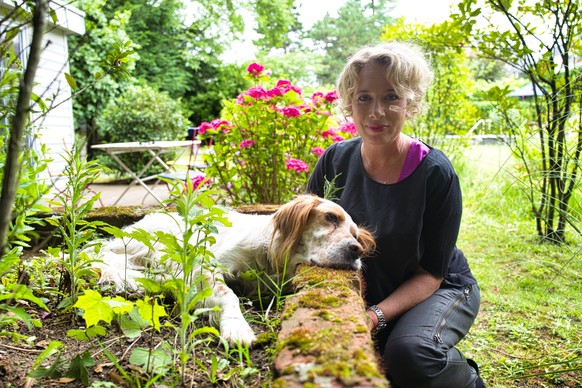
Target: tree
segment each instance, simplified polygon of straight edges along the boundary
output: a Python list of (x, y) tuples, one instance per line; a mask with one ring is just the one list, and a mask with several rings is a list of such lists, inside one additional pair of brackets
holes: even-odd
[(338, 17), (332, 17), (328, 14), (322, 20), (317, 22), (307, 33), (307, 37), (314, 41), (316, 48), (324, 52), (326, 59), (323, 69), (316, 74), (321, 84), (333, 84), (347, 58), (360, 46), (377, 43), (385, 25), (391, 22), (392, 18), (386, 15), (388, 11), (392, 6), (392, 0), (369, 1), (362, 4), (361, 0), (348, 0), (338, 11)]
[(297, 39), (299, 32), (303, 29), (299, 18), (298, 11), (295, 5), (295, 0), (255, 0), (254, 6), (257, 25), (255, 31), (262, 36), (253, 42), (259, 49), (267, 53), (273, 49), (282, 49), (286, 54), (294, 41), (292, 34), (295, 33)]
[[(24, 147), (24, 139), (25, 129), (31, 113), (31, 99), (34, 80), (42, 49), (42, 37), (47, 24), (48, 0), (37, 0), (33, 12), (32, 22), (33, 34), (26, 68), (20, 82), (14, 114), (11, 119), (11, 127), (9, 137), (9, 142), (4, 170), (0, 200), (0, 259), (4, 256), (8, 231), (11, 224), (12, 208), (16, 198), (19, 180), (21, 157)], [(13, 39), (16, 35), (17, 27), (8, 27), (4, 32)], [(12, 15), (19, 14), (17, 7)]]
[(219, 1), (209, 0), (190, 2), (190, 7), (185, 9), (183, 0), (171, 0), (149, 1), (144, 4), (144, 0), (108, 0), (104, 12), (107, 18), (113, 18), (117, 14), (127, 12), (131, 15), (126, 28), (130, 38), (138, 46), (137, 51), (140, 57), (133, 73), (138, 81), (166, 92), (173, 98), (182, 98), (191, 114), (190, 119), (194, 125), (217, 116), (220, 112), (222, 99), (231, 98), (245, 88), (238, 81), (243, 70), (240, 66), (223, 64), (218, 57), (243, 29), (244, 25), (238, 10), (245, 4), (241, 1), (223, 0)]
[[(565, 242), (565, 228), (568, 223), (581, 234), (568, 204), (579, 185), (580, 157), (582, 150), (582, 121), (579, 115), (582, 92), (582, 79), (580, 70), (575, 68), (575, 59), (582, 55), (582, 7), (579, 0), (556, 1), (552, 0), (525, 1), (487, 0), (483, 9), (477, 8), (477, 0), (464, 0), (459, 5), (459, 12), (453, 16), (453, 21), (469, 35), (471, 44), (480, 55), (502, 61), (525, 75), (531, 83), (535, 92), (533, 99), (533, 112), (528, 112), (530, 117), (514, 115), (517, 102), (506, 99), (507, 90), (494, 87), (489, 94), (502, 113), (509, 131), (514, 135), (515, 143), (513, 149), (522, 161), (524, 168), (524, 182), (535, 218), (537, 233), (542, 239), (558, 243)], [(536, 139), (537, 149), (531, 150), (530, 139)], [(487, 23), (483, 26), (477, 24), (478, 19)]]
[[(102, 11), (107, 0), (78, 0), (75, 5), (85, 12), (86, 32), (82, 37), (69, 37), (70, 73), (82, 88), (94, 82), (96, 74), (102, 71), (102, 61), (112, 46), (116, 44), (120, 45), (130, 40), (126, 30), (128, 20), (130, 16), (129, 12), (117, 12), (111, 19), (107, 19)], [(93, 85), (84, 92), (73, 99), (73, 109), (76, 126), (76, 130), (84, 134), (86, 138), (86, 152), (90, 159), (93, 159), (93, 152), (90, 146), (100, 142), (97, 119), (108, 102), (115, 97), (133, 81), (108, 77)], [(126, 64), (131, 72), (135, 67), (136, 56), (131, 56)]]

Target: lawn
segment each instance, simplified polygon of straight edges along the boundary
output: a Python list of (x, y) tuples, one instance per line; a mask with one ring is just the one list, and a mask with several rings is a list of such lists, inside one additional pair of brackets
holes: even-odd
[(514, 387), (518, 386), (543, 387), (578, 387), (582, 385), (582, 237), (570, 231), (568, 245), (560, 246), (539, 242), (536, 237), (534, 218), (528, 210), (530, 206), (511, 175), (515, 163), (504, 146), (480, 146), (469, 150), (458, 170), (463, 185), (464, 199), (464, 216), (458, 245), (465, 253), (482, 290), (482, 307), (475, 325), (460, 347), (466, 354), (479, 362), (488, 387)]

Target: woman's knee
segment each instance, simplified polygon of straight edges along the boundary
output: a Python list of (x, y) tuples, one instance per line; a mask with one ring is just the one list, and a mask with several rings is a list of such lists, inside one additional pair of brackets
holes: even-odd
[(398, 386), (415, 387), (429, 386), (432, 378), (440, 373), (446, 364), (446, 357), (434, 344), (429, 342), (424, 338), (412, 336), (405, 336), (397, 338), (391, 338), (387, 341), (384, 353), (384, 360), (387, 374), (391, 380)]

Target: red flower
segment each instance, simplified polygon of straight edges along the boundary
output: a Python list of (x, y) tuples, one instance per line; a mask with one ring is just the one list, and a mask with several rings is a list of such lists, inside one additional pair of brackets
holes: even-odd
[(336, 91), (334, 90), (335, 91), (328, 92), (324, 97), (327, 102), (331, 104), (332, 103), (338, 99), (338, 97)]
[(300, 110), (296, 107), (290, 106), (292, 107), (284, 107), (278, 110), (285, 116), (288, 117), (297, 117), (301, 115), (301, 114)]
[(254, 62), (247, 67), (247, 72), (253, 77), (257, 77), (261, 76), (264, 69), (264, 66)]
[(202, 122), (198, 128), (198, 134), (200, 135), (204, 135), (208, 129), (214, 129), (213, 125), (210, 123), (206, 122)]
[(194, 191), (198, 189), (201, 185), (210, 185), (210, 181), (206, 176), (204, 173), (199, 173), (195, 175), (190, 177), (190, 181), (187, 181), (185, 185), (187, 190), (189, 185), (191, 189), (193, 191)]

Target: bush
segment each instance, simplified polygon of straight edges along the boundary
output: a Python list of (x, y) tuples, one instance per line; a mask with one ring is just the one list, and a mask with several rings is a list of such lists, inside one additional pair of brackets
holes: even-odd
[(254, 63), (247, 68), (248, 76), (256, 85), (241, 94), (235, 100), (226, 102), (220, 119), (202, 123), (197, 134), (214, 142), (213, 151), (204, 156), (209, 164), (207, 172), (212, 181), (224, 188), (233, 204), (254, 203), (282, 204), (305, 190), (308, 177), (324, 149), (334, 142), (355, 136), (355, 126), (351, 123), (341, 123), (332, 114), (332, 104), (337, 99), (335, 91), (326, 93), (316, 92), (308, 99), (301, 97), (301, 90), (286, 80), (278, 80), (274, 87), (266, 89), (260, 84), (269, 80), (262, 65)]
[[(102, 132), (102, 139), (107, 143), (120, 142), (145, 141), (178, 140), (183, 140), (187, 132), (188, 122), (185, 116), (180, 102), (174, 100), (164, 93), (147, 86), (131, 86), (124, 94), (113, 100), (108, 104), (99, 118), (99, 122)], [(137, 171), (141, 169), (150, 158), (150, 155), (130, 154), (120, 155), (120, 159), (125, 163), (133, 166), (132, 170)], [(114, 170), (123, 171), (113, 161), (103, 156), (101, 162)], [(161, 166), (153, 165), (148, 172), (155, 173), (160, 171)]]

